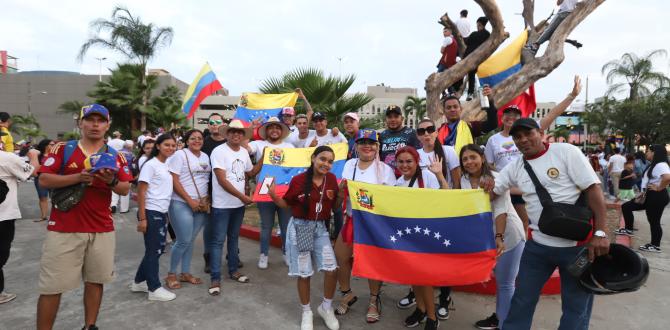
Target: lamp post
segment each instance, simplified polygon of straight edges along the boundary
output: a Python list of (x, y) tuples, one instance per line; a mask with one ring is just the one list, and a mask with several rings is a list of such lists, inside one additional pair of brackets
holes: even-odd
[[(28, 82), (28, 90), (27, 95), (28, 101), (27, 106), (28, 104), (28, 115), (32, 115), (31, 111), (32, 93), (33, 95), (31, 88), (31, 82)], [(48, 94), (48, 92), (44, 90), (43, 90), (36, 92), (42, 95), (44, 95)]]
[(104, 57), (96, 57), (95, 59), (99, 61), (99, 81), (100, 83), (102, 81), (101, 77), (102, 73), (102, 61), (106, 60), (108, 58)]

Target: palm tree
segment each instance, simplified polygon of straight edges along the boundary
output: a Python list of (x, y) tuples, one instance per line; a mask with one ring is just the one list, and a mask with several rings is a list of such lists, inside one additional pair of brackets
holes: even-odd
[(158, 127), (162, 127), (168, 129), (181, 127), (186, 124), (187, 120), (185, 115), (182, 111), (182, 100), (181, 91), (175, 86), (171, 85), (162, 91), (161, 95), (153, 98), (150, 106), (151, 110), (147, 114), (149, 121)]
[[(146, 107), (150, 98), (146, 72), (148, 62), (155, 57), (159, 49), (170, 44), (173, 37), (173, 30), (169, 27), (158, 27), (151, 23), (146, 24), (137, 16), (133, 16), (126, 7), (117, 6), (112, 11), (111, 20), (98, 19), (89, 24), (97, 35), (84, 43), (79, 51), (78, 60), (82, 60), (91, 46), (101, 46), (122, 54), (140, 67), (139, 76), (143, 89), (142, 105)], [(137, 127), (135, 112), (131, 112), (130, 118), (131, 122), (131, 127), (134, 131)], [(141, 129), (146, 129), (146, 115), (141, 113)], [(109, 32), (109, 38), (105, 39), (99, 35), (101, 31)]]
[[(263, 82), (259, 88), (261, 92), (268, 94), (275, 93), (285, 93), (294, 91), (297, 88), (301, 88), (306, 97), (309, 101), (314, 111), (325, 113), (330, 125), (337, 126), (342, 123), (342, 116), (348, 112), (356, 112), (373, 99), (373, 98), (363, 93), (346, 94), (347, 90), (352, 86), (355, 81), (355, 75), (350, 75), (342, 77), (326, 76), (321, 70), (314, 68), (299, 68), (284, 74), (281, 78), (273, 77), (269, 78)], [(297, 105), (297, 111), (303, 111), (301, 103)]]
[(426, 112), (426, 98), (422, 97), (407, 96), (407, 97), (403, 106), (404, 117), (409, 119), (410, 114), (414, 113), (414, 125), (415, 129), (418, 125), (418, 122), (425, 116)]
[(46, 137), (46, 134), (42, 131), (39, 123), (33, 114), (29, 114), (25, 116), (19, 115), (14, 115), (11, 117), (12, 121), (11, 132), (19, 136), (23, 139), (31, 140), (38, 137)]
[(77, 115), (77, 117), (80, 113), (82, 108), (85, 104), (83, 102), (76, 100), (72, 101), (67, 101), (58, 106), (58, 110), (59, 109), (57, 112), (62, 114)]
[[(610, 86), (606, 94), (609, 95), (623, 91), (626, 87), (629, 88), (629, 99), (636, 102), (640, 97), (650, 95), (651, 89), (662, 88), (670, 85), (670, 80), (662, 72), (653, 71), (653, 59), (657, 57), (664, 57), (668, 55), (665, 49), (657, 49), (640, 58), (635, 53), (626, 53), (618, 60), (613, 60), (605, 64), (601, 69), (602, 74), (606, 74), (606, 81)], [(626, 82), (615, 83), (619, 78), (623, 78)]]

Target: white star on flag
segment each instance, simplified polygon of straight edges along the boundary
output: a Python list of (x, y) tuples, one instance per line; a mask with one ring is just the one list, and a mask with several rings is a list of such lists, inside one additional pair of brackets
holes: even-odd
[(440, 240), (441, 236), (439, 232), (435, 232), (434, 235), (435, 239)]
[(444, 240), (443, 245), (444, 243), (445, 247), (447, 247), (451, 245), (450, 240)]
[(405, 230), (406, 234), (410, 234), (411, 233), (411, 229), (407, 227)]
[(394, 244), (397, 240), (395, 237), (396, 236), (391, 236), (390, 239)]
[(424, 234), (425, 235), (429, 235), (431, 231), (427, 228), (426, 228), (423, 230)]
[(397, 237), (402, 237), (403, 236), (403, 232), (400, 230), (398, 230), (396, 234), (399, 236)]
[(421, 232), (421, 228), (417, 226), (414, 228), (415, 232), (416, 233), (417, 233)]

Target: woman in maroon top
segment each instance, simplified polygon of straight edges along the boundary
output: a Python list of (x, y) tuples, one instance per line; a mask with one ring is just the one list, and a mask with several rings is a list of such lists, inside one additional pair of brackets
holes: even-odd
[(336, 176), (330, 172), (333, 165), (335, 154), (329, 146), (321, 146), (316, 148), (311, 157), (311, 165), (305, 172), (296, 176), (291, 180), (288, 190), (283, 198), (276, 195), (274, 183), (269, 186), (269, 194), (276, 205), (283, 208), (291, 208), (292, 217), (287, 227), (286, 252), (289, 262), (289, 276), (298, 278), (298, 292), (302, 309), (302, 318), (301, 329), (313, 329), (313, 316), (310, 305), (310, 279), (314, 272), (314, 268), (325, 272), (324, 281), (324, 298), (317, 310), (327, 326), (331, 330), (339, 329), (339, 323), (335, 316), (332, 306), (332, 300), (336, 287), (336, 275), (337, 263), (325, 223), (330, 217), (333, 205), (338, 205), (342, 203)]

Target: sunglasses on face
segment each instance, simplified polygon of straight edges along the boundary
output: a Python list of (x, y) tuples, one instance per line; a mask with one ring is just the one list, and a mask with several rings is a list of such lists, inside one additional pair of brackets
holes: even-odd
[(418, 128), (417, 131), (417, 135), (422, 136), (427, 133), (427, 134), (431, 134), (435, 132), (436, 131), (435, 126), (427, 126), (429, 127), (422, 128)]
[(211, 125), (221, 125), (223, 122), (223, 120), (210, 120), (209, 123)]

